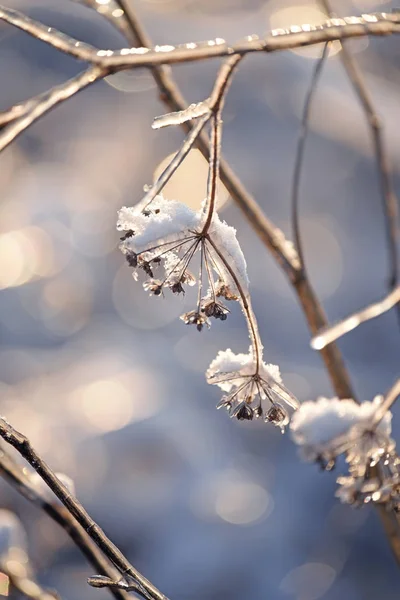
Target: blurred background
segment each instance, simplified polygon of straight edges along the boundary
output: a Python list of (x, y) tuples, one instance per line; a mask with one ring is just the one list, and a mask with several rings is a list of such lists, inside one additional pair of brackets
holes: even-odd
[[(134, 280), (117, 246), (116, 213), (119, 207), (136, 203), (167, 157), (178, 148), (184, 136), (180, 129), (151, 130), (152, 118), (165, 112), (150, 74), (145, 70), (111, 76), (62, 105), (19, 137), (0, 157), (0, 413), (26, 434), (52, 467), (74, 479), (78, 498), (130, 560), (171, 599), (336, 600), (398, 599), (400, 576), (374, 509), (354, 510), (335, 501), (335, 476), (300, 462), (289, 436), (259, 422), (236, 422), (214, 409), (220, 393), (205, 382), (204, 371), (220, 349), (247, 351), (248, 339), (240, 309), (201, 334), (180, 322), (178, 316), (193, 306), (190, 297), (150, 298)], [(383, 215), (370, 136), (365, 120), (333, 46), (315, 99), (301, 191), (302, 229), (307, 262), (313, 283), (331, 320), (336, 320), (384, 296), (388, 274)], [(223, 153), (269, 217), (290, 236), (290, 188), (300, 115), (319, 48), (246, 57), (235, 78), (224, 111)], [(285, 384), (302, 400), (333, 394), (321, 361), (309, 346), (309, 332), (293, 292), (285, 278), (221, 186), (221, 216), (236, 227), (246, 258), (267, 361), (280, 365)], [(174, 44), (220, 37), (233, 41), (274, 28), (325, 20), (315, 2), (303, 0), (138, 0), (133, 3), (156, 44)], [(1, 482), (0, 506), (14, 509), (28, 531), (29, 553), (39, 580), (69, 600), (107, 598), (107, 591), (91, 589), (85, 579), (94, 573), (60, 528)], [(20, 32), (0, 23), (0, 111), (77, 75), (83, 65)], [(351, 332), (340, 342), (358, 397), (368, 400), (388, 389), (399, 374), (400, 338), (394, 311)], [(392, 37), (350, 42), (384, 125), (396, 189), (400, 193), (399, 38)], [(3, 0), (9, 6), (101, 48), (120, 48), (124, 41), (106, 20), (83, 5), (67, 0)], [(206, 165), (195, 149), (168, 185), (167, 196), (198, 206), (206, 190)], [(173, 67), (173, 73), (190, 103), (200, 101), (210, 94), (219, 60)], [(395, 8), (395, 3), (373, 0), (336, 1), (333, 6), (341, 16)], [(400, 427), (395, 413), (395, 438)]]

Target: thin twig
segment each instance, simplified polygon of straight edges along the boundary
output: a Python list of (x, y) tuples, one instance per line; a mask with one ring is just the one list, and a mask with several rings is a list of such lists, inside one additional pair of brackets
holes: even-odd
[(382, 402), (377, 409), (374, 414), (372, 420), (371, 427), (374, 428), (378, 425), (385, 415), (391, 408), (394, 403), (400, 396), (400, 379), (397, 379), (395, 383), (391, 387), (385, 396)]
[(321, 58), (317, 62), (312, 77), (309, 89), (308, 89), (304, 105), (301, 123), (301, 128), (298, 140), (297, 147), (292, 185), (291, 203), (292, 207), (292, 219), (294, 243), (299, 256), (302, 270), (306, 269), (301, 237), (299, 218), (299, 207), (300, 185), (305, 148), (308, 132), (309, 121), (313, 100), (324, 65), (328, 56), (329, 42), (324, 47)]
[(14, 140), (20, 134), (41, 117), (55, 107), (105, 76), (106, 72), (104, 69), (98, 66), (92, 66), (75, 77), (60, 85), (54, 87), (48, 91), (19, 105), (13, 107), (8, 111), (0, 114), (0, 124), (4, 127), (0, 132), (0, 152)]
[(353, 330), (361, 324), (377, 317), (390, 310), (400, 302), (400, 285), (381, 301), (374, 303), (342, 320), (333, 325), (321, 330), (311, 341), (311, 345), (313, 349), (320, 350), (324, 348), (347, 333)]
[[(32, 481), (4, 448), (0, 448), (0, 475), (25, 498), (45, 512), (49, 517), (61, 526), (87, 559), (94, 569), (99, 573), (114, 579), (118, 577), (118, 572), (92, 541), (87, 534), (63, 505), (57, 501), (52, 503), (42, 496)], [(111, 591), (117, 600), (126, 600), (128, 595), (118, 590)]]
[(111, 50), (99, 49), (31, 19), (17, 11), (0, 6), (0, 19), (63, 52), (77, 59), (104, 67), (113, 72), (127, 69), (196, 61), (238, 54), (243, 55), (256, 52), (274, 52), (350, 38), (387, 35), (400, 33), (400, 15), (396, 13), (378, 13), (356, 17), (346, 17), (342, 19), (331, 19), (320, 25), (314, 26), (309, 24), (294, 26), (289, 29), (273, 29), (263, 40), (255, 36), (248, 36), (243, 40), (231, 45), (219, 38), (205, 42), (184, 44), (180, 46), (157, 46), (153, 49), (136, 47)]
[(112, 543), (99, 526), (90, 516), (84, 508), (37, 453), (26, 436), (17, 431), (8, 423), (4, 419), (0, 419), (0, 436), (9, 444), (14, 447), (33, 468), (55, 494), (102, 552), (114, 565), (123, 576), (128, 575), (138, 583), (138, 591), (146, 600), (150, 597), (154, 600), (168, 600), (165, 596), (149, 581), (134, 568), (118, 548)]
[[(382, 205), (385, 217), (386, 232), (389, 261), (389, 271), (388, 286), (390, 291), (398, 286), (400, 273), (400, 236), (399, 203), (393, 186), (386, 146), (384, 142), (382, 124), (373, 104), (372, 100), (363, 80), (362, 76), (355, 60), (349, 51), (346, 43), (342, 41), (340, 57), (350, 81), (364, 111), (370, 128), (377, 166), (382, 200)], [(329, 17), (336, 17), (328, 0), (319, 0)], [(397, 315), (400, 323), (400, 304), (398, 305)]]
[[(287, 275), (297, 294), (307, 320), (311, 333), (315, 334), (328, 323), (322, 308), (307, 278), (301, 272), (299, 259), (292, 247), (287, 244), (283, 232), (269, 220), (226, 161), (221, 158), (220, 167), (220, 178), (231, 196), (249, 222), (255, 232)], [(350, 382), (349, 376), (341, 355), (335, 344), (331, 344), (320, 352), (336, 393), (341, 398), (356, 398)], [(152, 68), (152, 73), (160, 91), (160, 98), (170, 109), (175, 111), (184, 110), (187, 104), (171, 74), (164, 66), (160, 66)], [(143, 26), (137, 17), (132, 5), (125, 0), (117, 0), (131, 26), (132, 37), (128, 39), (130, 43), (150, 47), (152, 43)], [(197, 146), (205, 158), (209, 161), (209, 139), (203, 130), (197, 139)], [(186, 131), (190, 131), (191, 125), (188, 121), (181, 125)]]
[(218, 74), (212, 91), (209, 99), (202, 103), (207, 107), (207, 112), (198, 118), (196, 123), (187, 136), (178, 152), (174, 156), (169, 164), (143, 198), (140, 202), (138, 207), (147, 207), (166, 184), (183, 161), (195, 143), (202, 130), (205, 125), (216, 111), (222, 110), (224, 98), (229, 88), (230, 81), (237, 66), (241, 59), (241, 56), (235, 56), (226, 60), (223, 64)]

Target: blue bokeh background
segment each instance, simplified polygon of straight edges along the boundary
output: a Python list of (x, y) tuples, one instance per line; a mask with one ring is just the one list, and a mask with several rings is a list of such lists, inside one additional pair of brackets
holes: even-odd
[[(220, 348), (246, 352), (248, 339), (239, 309), (201, 335), (179, 321), (179, 315), (191, 307), (191, 298), (150, 298), (132, 278), (117, 247), (116, 210), (139, 200), (159, 164), (178, 147), (184, 136), (179, 129), (151, 130), (152, 118), (166, 111), (148, 72), (115, 75), (78, 95), (26, 131), (1, 155), (0, 182), (0, 410), (14, 426), (25, 432), (53, 468), (74, 478), (78, 498), (130, 560), (172, 599), (333, 600), (398, 599), (400, 576), (375, 510), (344, 507), (335, 500), (335, 474), (319, 473), (316, 467), (301, 462), (289, 436), (261, 423), (230, 421), (224, 413), (215, 411), (219, 390), (207, 386), (203, 373)], [(335, 51), (327, 63), (315, 101), (301, 189), (301, 209), (304, 246), (311, 279), (332, 322), (384, 296), (389, 271), (383, 217), (370, 133)], [(224, 112), (223, 153), (269, 217), (290, 237), (290, 188), (300, 116), (315, 60), (323, 48), (299, 53), (290, 52), (246, 57), (233, 83)], [(333, 393), (320, 357), (310, 349), (307, 325), (290, 285), (234, 204), (227, 199), (220, 214), (236, 228), (246, 259), (267, 360), (280, 366), (285, 384), (302, 400)], [(174, 44), (218, 36), (232, 41), (277, 27), (323, 19), (314, 2), (306, 0), (137, 0), (134, 4), (155, 42)], [(106, 598), (107, 592), (87, 587), (86, 578), (94, 573), (62, 531), (3, 483), (0, 506), (16, 510), (28, 532), (30, 558), (42, 584), (54, 586), (66, 600)], [(75, 75), (83, 66), (23, 33), (0, 24), (0, 110), (5, 109)], [(388, 389), (399, 374), (400, 338), (394, 311), (353, 331), (339, 342), (359, 398), (368, 400)], [(400, 192), (399, 40), (395, 37), (350, 42), (383, 122), (396, 188)], [(64, 0), (8, 0), (7, 5), (101, 48), (119, 48), (123, 39), (101, 16), (75, 2)], [(215, 61), (173, 67), (173, 73), (190, 103), (204, 99), (210, 92), (219, 62)], [(194, 155), (173, 178), (182, 200), (197, 206), (205, 189), (205, 165)], [(343, 0), (334, 4), (340, 15), (394, 8), (391, 2)], [(394, 434), (400, 433), (395, 409)]]

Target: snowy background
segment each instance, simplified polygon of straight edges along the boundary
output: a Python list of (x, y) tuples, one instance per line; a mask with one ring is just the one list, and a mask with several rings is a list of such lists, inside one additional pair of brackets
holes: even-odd
[[(78, 95), (29, 129), (0, 156), (0, 412), (27, 434), (52, 467), (74, 478), (79, 499), (131, 561), (173, 600), (249, 599), (254, 600), (365, 600), (398, 598), (399, 573), (374, 510), (356, 511), (334, 500), (335, 478), (299, 461), (293, 444), (275, 428), (259, 423), (230, 421), (225, 413), (214, 410), (220, 392), (205, 383), (204, 371), (220, 349), (248, 350), (246, 327), (239, 309), (200, 335), (177, 318), (192, 306), (189, 297), (150, 298), (133, 280), (117, 245), (116, 210), (139, 200), (144, 186), (184, 137), (180, 129), (151, 131), (152, 118), (164, 112), (149, 72), (115, 75)], [(361, 111), (334, 51), (326, 66), (315, 101), (301, 194), (302, 226), (308, 271), (332, 321), (383, 296), (388, 274), (383, 218), (369, 133)], [(302, 104), (319, 49), (247, 57), (235, 78), (224, 110), (224, 154), (270, 218), (289, 235), (290, 183)], [(309, 333), (291, 287), (232, 202), (227, 199), (220, 215), (236, 228), (247, 259), (255, 309), (259, 319), (267, 360), (280, 365), (285, 384), (302, 400), (333, 393), (321, 362), (309, 346)], [(232, 41), (273, 28), (323, 20), (314, 3), (301, 0), (136, 0), (135, 4), (155, 43), (175, 43), (221, 37)], [(84, 581), (93, 571), (61, 530), (4, 484), (0, 484), (0, 505), (17, 511), (28, 531), (31, 557), (41, 583), (56, 587), (65, 600), (106, 598), (108, 592), (89, 588)], [(76, 75), (83, 66), (23, 33), (0, 24), (0, 110)], [(366, 324), (340, 341), (357, 394), (365, 400), (388, 389), (399, 374), (400, 340), (394, 311)], [(396, 37), (351, 43), (383, 120), (398, 193), (400, 189), (399, 66), (400, 40)], [(68, 0), (3, 0), (8, 5), (101, 48), (121, 47), (121, 36), (95, 12)], [(206, 164), (194, 153), (170, 183), (169, 195), (197, 207), (205, 193)], [(219, 61), (173, 67), (173, 71), (189, 102), (201, 101), (210, 93)], [(339, 14), (392, 9), (396, 4), (374, 0), (335, 2)], [(395, 409), (394, 434), (400, 433)]]

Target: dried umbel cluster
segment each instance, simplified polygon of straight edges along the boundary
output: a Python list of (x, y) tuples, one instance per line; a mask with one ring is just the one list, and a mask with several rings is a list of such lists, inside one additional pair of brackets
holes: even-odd
[(301, 446), (304, 458), (319, 464), (323, 469), (332, 470), (338, 457), (344, 455), (348, 468), (348, 474), (338, 477), (337, 482), (339, 486), (336, 494), (342, 502), (358, 506), (369, 503), (382, 503), (389, 509), (400, 510), (400, 461), (395, 452), (396, 446), (394, 440), (390, 437), (392, 413), (386, 408), (383, 396), (378, 396), (371, 402), (365, 402), (358, 404), (351, 399), (344, 400), (321, 398), (314, 402), (304, 402), (293, 418), (290, 428), (294, 441)]
[[(192, 310), (180, 316), (186, 324), (195, 326), (199, 332), (210, 327), (212, 318), (226, 321), (229, 313), (229, 302), (239, 302), (247, 323), (250, 340), (249, 354), (234, 354), (230, 349), (220, 352), (207, 371), (207, 381), (218, 386), (226, 393), (218, 405), (227, 409), (231, 417), (244, 420), (262, 417), (283, 430), (289, 421), (288, 408), (297, 409), (298, 401), (283, 384), (278, 366), (266, 364), (263, 359), (263, 346), (260, 339), (257, 321), (252, 308), (246, 262), (236, 236), (236, 230), (220, 219), (217, 212), (217, 187), (221, 149), (222, 113), (224, 98), (232, 76), (242, 57), (237, 54), (226, 61), (221, 68), (210, 97), (203, 102), (191, 106), (184, 110), (157, 118), (154, 123), (157, 128), (178, 124), (190, 119), (198, 119), (197, 124), (171, 162), (138, 205), (130, 208), (124, 207), (119, 211), (117, 227), (123, 233), (120, 246), (136, 281), (144, 275), (143, 288), (152, 295), (162, 297), (166, 291), (184, 295), (186, 286), (197, 286), (197, 301)], [(209, 121), (211, 125), (207, 195), (201, 208), (196, 212), (183, 203), (163, 198), (160, 192), (186, 155), (203, 127)], [(297, 254), (288, 242), (292, 254)]]
[[(243, 421), (263, 416), (265, 420), (283, 428), (290, 421), (285, 405), (295, 409), (298, 405), (297, 399), (283, 386), (278, 366), (264, 364), (262, 357), (262, 347), (259, 337), (257, 324), (251, 305), (245, 260), (233, 228), (221, 221), (214, 210), (210, 222), (206, 204), (198, 213), (179, 202), (166, 200), (161, 196), (156, 196), (150, 205), (145, 208), (122, 208), (119, 212), (117, 227), (123, 232), (120, 247), (136, 281), (143, 277), (143, 288), (152, 295), (161, 296), (165, 293), (184, 294), (186, 286), (197, 286), (197, 301), (192, 310), (182, 315), (181, 319), (187, 324), (196, 326), (198, 331), (210, 326), (210, 318), (226, 320), (229, 310), (226, 303), (236, 301), (240, 302), (248, 324), (252, 343), (248, 354), (234, 354), (230, 349), (220, 352), (207, 371), (207, 382), (217, 385), (226, 393), (217, 408), (225, 407), (231, 416)], [(192, 265), (197, 257), (199, 263), (194, 270)]]

